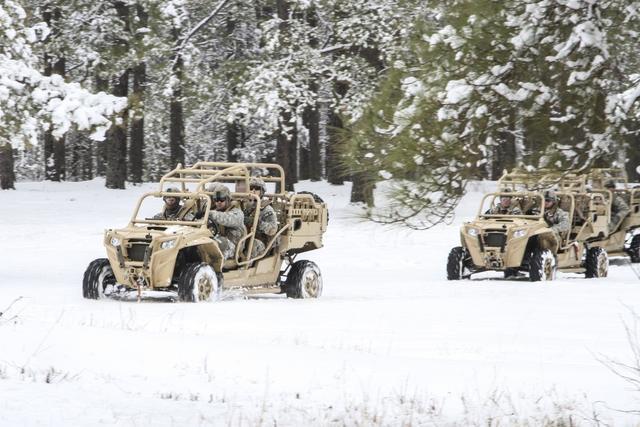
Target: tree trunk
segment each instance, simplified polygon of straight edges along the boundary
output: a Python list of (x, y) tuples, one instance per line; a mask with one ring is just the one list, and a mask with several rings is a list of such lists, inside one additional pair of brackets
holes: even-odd
[[(350, 200), (353, 203), (364, 203), (371, 208), (374, 204), (373, 190), (375, 185), (369, 178), (369, 175), (365, 172), (357, 172), (352, 175), (352, 186)], [(382, 56), (379, 49), (371, 47), (356, 47), (356, 53), (361, 57), (378, 72), (380, 72), (384, 69), (385, 65), (382, 60)], [(346, 90), (343, 89), (344, 92), (342, 96), (346, 95)]]
[(132, 100), (131, 104), (134, 109), (134, 113), (131, 122), (129, 154), (129, 174), (131, 182), (138, 183), (142, 182), (144, 143), (144, 96), (146, 76), (146, 64), (143, 62), (136, 65), (133, 71)]
[[(308, 155), (307, 164), (305, 167), (301, 166), (300, 170), (302, 179), (309, 179), (313, 181), (318, 181), (322, 179), (321, 172), (320, 132), (320, 113), (317, 103), (313, 106), (307, 106), (303, 114), (303, 123), (308, 132), (308, 149), (304, 155)], [(310, 89), (317, 94), (317, 84), (313, 83)], [(301, 153), (301, 159), (303, 158)]]
[(328, 141), (325, 158), (326, 163), (325, 167), (327, 175), (327, 179), (330, 184), (341, 185), (344, 183), (344, 170), (341, 164), (339, 152), (341, 141), (341, 132), (344, 128), (343, 122), (338, 110), (340, 102), (349, 90), (349, 82), (335, 81), (334, 86), (335, 95), (338, 99), (338, 104), (335, 108), (328, 111), (327, 131), (328, 137)]
[[(129, 153), (129, 174), (131, 182), (136, 183), (141, 183), (142, 179), (144, 152), (144, 126), (145, 106), (146, 68), (146, 62), (142, 61), (133, 68), (132, 96), (131, 103), (134, 113), (132, 117)], [(136, 24), (136, 28), (146, 28), (148, 24), (148, 14), (139, 2), (136, 6), (136, 12), (138, 20)], [(137, 44), (143, 44), (143, 34), (135, 34)]]
[[(107, 166), (106, 175), (106, 187), (114, 189), (124, 189), (126, 177), (126, 163), (128, 108), (117, 114), (117, 117), (107, 134), (106, 147)], [(113, 87), (113, 96), (126, 97), (128, 92), (128, 85), (129, 71), (125, 70), (117, 79)]]
[(373, 191), (375, 187), (375, 183), (369, 179), (367, 173), (355, 173), (352, 179), (353, 183), (350, 200), (351, 203), (365, 203), (369, 207), (374, 207), (374, 196)]
[[(174, 60), (173, 73), (174, 81), (170, 101), (170, 155), (171, 167), (174, 168), (179, 163), (184, 165), (185, 156), (184, 139), (184, 121), (182, 99), (183, 59), (179, 52)], [(178, 30), (174, 27), (173, 34), (176, 43), (179, 38)]]
[[(91, 142), (91, 146), (95, 147), (95, 161), (96, 159), (95, 175), (101, 177), (106, 176), (107, 154), (108, 138), (104, 141), (99, 142), (93, 141)], [(95, 80), (96, 91), (109, 92), (109, 81), (101, 75), (100, 69), (97, 69)]]
[[(55, 138), (50, 128), (44, 132), (43, 140), (44, 158), (45, 180), (60, 181), (65, 179), (66, 173), (65, 137)], [(64, 78), (66, 71), (65, 57), (59, 57), (54, 60), (57, 55), (56, 53), (46, 52), (44, 55), (44, 65), (45, 63), (44, 76), (50, 76), (53, 74), (57, 74)], [(43, 14), (43, 19), (48, 26), (53, 29), (47, 38), (46, 43), (58, 37), (59, 33), (57, 24), (61, 19), (61, 12), (59, 8), (55, 8), (53, 11), (46, 5)]]
[(234, 150), (240, 146), (241, 134), (241, 125), (235, 120), (231, 122), (226, 122), (226, 139), (227, 157), (227, 161), (232, 162), (237, 162), (237, 157)]
[(14, 167), (13, 150), (11, 144), (4, 142), (6, 143), (0, 143), (0, 189), (4, 190), (11, 189), (15, 189), (15, 176)]
[(297, 138), (295, 124), (291, 122), (292, 116), (291, 112), (282, 110), (280, 116), (280, 120), (277, 133), (276, 156), (276, 162), (283, 167), (285, 174), (285, 191), (294, 191), (294, 185), (297, 181)]

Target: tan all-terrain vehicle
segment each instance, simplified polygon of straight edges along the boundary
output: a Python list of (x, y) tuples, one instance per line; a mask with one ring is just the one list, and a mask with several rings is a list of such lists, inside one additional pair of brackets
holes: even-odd
[[(307, 260), (294, 261), (298, 254), (322, 247), (328, 220), (327, 206), (317, 195), (310, 193), (286, 193), (284, 170), (277, 164), (199, 162), (188, 168), (179, 166), (161, 179), (159, 191), (144, 194), (139, 200), (129, 223), (125, 228), (105, 230), (104, 241), (107, 257), (92, 261), (85, 272), (83, 282), (83, 294), (85, 298), (96, 299), (104, 296), (141, 299), (157, 297), (189, 302), (216, 300), (221, 291), (236, 290), (243, 294), (270, 293), (284, 293), (291, 298), (317, 298), (322, 293), (322, 276), (316, 264)], [(244, 235), (236, 247), (235, 256), (225, 258), (215, 238), (216, 228), (208, 219), (211, 208), (211, 194), (205, 190), (208, 183), (221, 183), (229, 188), (233, 204), (240, 207), (253, 200), (258, 206), (244, 231)], [(278, 220), (278, 232), (265, 243), (264, 253), (255, 254), (253, 250), (260, 211), (267, 204), (272, 205)], [(268, 189), (262, 201), (248, 190), (252, 172), (260, 170)], [(165, 197), (179, 197), (181, 208), (173, 220), (156, 219), (163, 210)]]
[[(543, 192), (504, 191), (485, 195), (476, 219), (463, 225), (461, 229), (461, 246), (455, 247), (450, 251), (447, 264), (447, 279), (454, 280), (469, 278), (472, 274), (487, 271), (503, 271), (506, 277), (527, 273), (530, 281), (553, 280), (556, 271), (584, 273), (587, 278), (606, 277), (608, 269), (608, 259), (606, 251), (599, 247), (591, 246), (589, 242), (606, 230), (608, 218), (606, 193), (576, 195), (569, 192), (557, 192), (559, 206), (568, 214), (571, 221), (571, 230), (561, 234), (556, 233), (544, 219)], [(520, 209), (521, 214), (492, 214), (492, 208), (503, 197), (510, 197), (512, 204)]]

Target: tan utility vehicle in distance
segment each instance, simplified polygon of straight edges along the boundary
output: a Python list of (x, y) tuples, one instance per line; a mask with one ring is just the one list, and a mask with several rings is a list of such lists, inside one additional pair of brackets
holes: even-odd
[[(592, 193), (605, 193), (609, 211), (612, 211), (612, 203), (615, 196), (621, 197), (630, 208), (629, 214), (618, 221), (611, 229), (600, 228), (600, 234), (592, 239), (591, 246), (603, 247), (609, 256), (629, 256), (632, 263), (640, 263), (640, 188), (629, 188), (626, 172), (622, 169), (616, 168), (595, 168), (584, 174), (543, 170), (531, 172), (516, 169), (503, 175), (498, 182), (499, 190), (526, 189), (530, 190), (556, 187), (561, 191), (574, 193), (576, 198), (576, 215), (582, 215), (588, 203), (585, 199)], [(616, 188), (611, 190), (604, 187), (607, 182), (613, 182)]]
[[(504, 191), (485, 195), (476, 219), (463, 225), (461, 229), (461, 246), (455, 247), (450, 251), (447, 264), (447, 280), (457, 280), (469, 277), (473, 274), (485, 271), (505, 271), (505, 276), (515, 275), (519, 272), (527, 272), (530, 281), (553, 280), (556, 271), (584, 273), (587, 278), (598, 277), (606, 277), (608, 269), (608, 256), (602, 248), (589, 246), (589, 241), (606, 229), (608, 217), (605, 194), (588, 195), (588, 211), (584, 219), (576, 213), (576, 196), (571, 193), (557, 193), (559, 206), (567, 213), (572, 222), (570, 231), (560, 234), (556, 233), (544, 219), (543, 192), (511, 191)], [(512, 203), (520, 209), (521, 214), (492, 214), (490, 210), (501, 197), (510, 197)]]
[[(129, 224), (125, 228), (105, 230), (104, 241), (107, 257), (94, 260), (85, 271), (83, 281), (83, 297), (95, 300), (107, 296), (118, 298), (165, 298), (188, 302), (215, 300), (223, 290), (240, 290), (245, 294), (268, 293), (284, 293), (291, 298), (318, 298), (322, 291), (322, 277), (317, 264), (307, 260), (295, 261), (297, 254), (323, 247), (322, 238), (327, 226), (328, 216), (327, 206), (319, 197), (311, 193), (286, 193), (284, 171), (279, 165), (260, 163), (237, 163), (199, 162), (188, 168), (179, 166), (161, 179), (159, 191), (144, 194), (139, 200)], [(237, 246), (234, 257), (225, 259), (214, 237), (215, 229), (208, 221), (212, 195), (205, 190), (207, 183), (222, 183), (231, 190), (232, 203), (239, 206), (252, 200), (258, 203), (251, 222)], [(261, 206), (259, 197), (248, 191), (251, 172), (256, 170), (264, 172), (261, 177), (269, 189), (274, 186), (275, 191), (266, 193), (265, 197), (274, 209), (279, 223), (277, 232), (265, 245), (265, 252), (251, 257)], [(179, 196), (181, 208), (175, 220), (152, 219), (162, 209), (163, 197)], [(179, 192), (167, 192), (170, 187), (178, 187)]]

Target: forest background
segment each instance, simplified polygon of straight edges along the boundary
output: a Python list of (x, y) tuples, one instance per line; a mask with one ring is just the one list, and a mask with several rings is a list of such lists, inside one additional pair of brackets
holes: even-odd
[(640, 75), (638, 67), (639, 2), (619, 0), (224, 0), (206, 2), (191, 0), (5, 0), (0, 6), (0, 187), (13, 189), (15, 180), (81, 181), (103, 176), (108, 189), (157, 179), (177, 165), (205, 161), (277, 162), (284, 167), (289, 191), (298, 180), (326, 180), (333, 185), (353, 181), (351, 201), (374, 206), (373, 189), (380, 181), (392, 181), (391, 208), (377, 218), (424, 229), (450, 215), (470, 179), (497, 179), (506, 168), (580, 170), (611, 165), (626, 168), (631, 180), (638, 180), (636, 167), (640, 162), (637, 98), (640, 94)]

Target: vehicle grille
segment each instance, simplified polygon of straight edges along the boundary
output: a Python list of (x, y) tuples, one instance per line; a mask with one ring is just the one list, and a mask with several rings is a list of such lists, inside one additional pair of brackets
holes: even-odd
[(485, 246), (494, 247), (504, 247), (506, 240), (506, 234), (502, 233), (498, 233), (494, 232), (495, 233), (486, 233), (484, 236), (484, 242)]
[(132, 261), (142, 262), (144, 259), (145, 252), (150, 243), (149, 241), (143, 240), (131, 240), (127, 246), (127, 258)]

